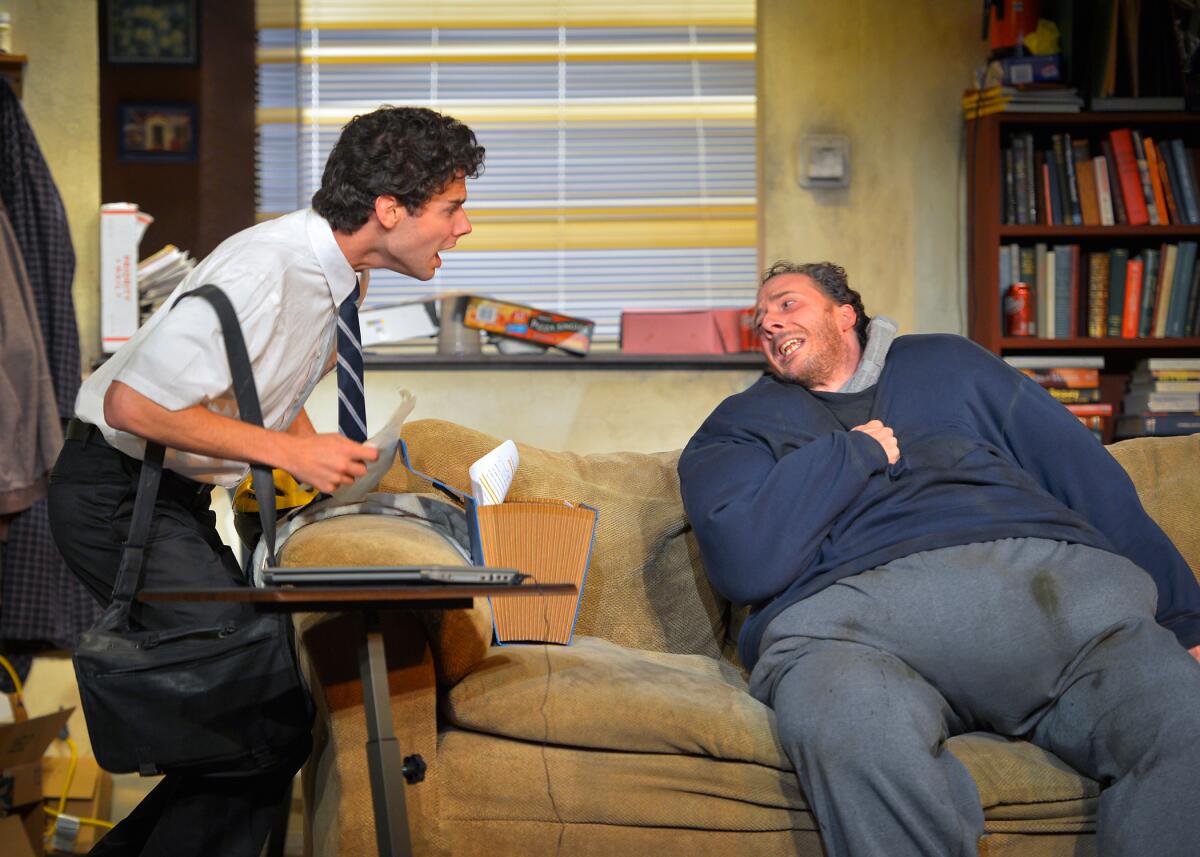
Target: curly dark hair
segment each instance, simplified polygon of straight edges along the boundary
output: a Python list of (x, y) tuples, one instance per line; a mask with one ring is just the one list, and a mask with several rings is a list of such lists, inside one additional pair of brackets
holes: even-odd
[(312, 197), (312, 206), (335, 230), (348, 233), (356, 231), (366, 223), (379, 195), (393, 195), (411, 215), (418, 213), (430, 199), (461, 175), (474, 179), (481, 173), (485, 152), (470, 128), (457, 120), (425, 108), (385, 106), (367, 114), (354, 117), (344, 128), (326, 163), (320, 188)]
[(855, 331), (861, 346), (865, 347), (867, 340), (867, 328), (871, 319), (866, 313), (859, 293), (849, 287), (847, 274), (843, 268), (831, 262), (797, 264), (786, 261), (778, 261), (763, 274), (760, 284), (760, 289), (775, 277), (787, 274), (799, 274), (809, 277), (820, 290), (838, 304), (848, 304), (856, 311)]

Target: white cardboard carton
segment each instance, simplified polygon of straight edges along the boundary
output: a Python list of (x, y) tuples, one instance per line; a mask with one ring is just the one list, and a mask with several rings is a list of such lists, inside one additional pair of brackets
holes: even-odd
[(153, 217), (139, 209), (136, 203), (109, 203), (101, 206), (101, 333), (103, 350), (107, 353), (114, 352), (130, 338), (137, 329), (139, 320), (137, 279), (138, 245), (146, 229), (153, 221)]

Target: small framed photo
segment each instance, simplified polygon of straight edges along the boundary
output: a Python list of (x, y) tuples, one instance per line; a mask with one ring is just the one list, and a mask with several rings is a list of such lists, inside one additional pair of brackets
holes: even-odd
[(120, 64), (195, 64), (198, 59), (198, 30), (195, 0), (105, 0), (106, 58), (108, 62)]
[(124, 161), (188, 162), (196, 159), (197, 145), (196, 110), (192, 104), (122, 104), (119, 108), (119, 132), (118, 159)]

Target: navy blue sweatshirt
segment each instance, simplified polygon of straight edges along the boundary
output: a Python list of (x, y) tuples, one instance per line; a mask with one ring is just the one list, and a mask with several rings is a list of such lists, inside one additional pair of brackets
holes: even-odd
[(685, 510), (697, 536), (709, 578), (718, 592), (735, 603), (753, 605), (738, 642), (740, 655), (748, 669), (757, 661), (759, 641), (768, 622), (785, 608), (842, 578), (920, 551), (1014, 537), (1032, 537), (1082, 544), (1122, 554), (1153, 575), (1159, 594), (1157, 619), (1188, 647), (1200, 644), (1200, 588), (1181, 554), (1143, 509), (1126, 471), (1063, 406), (1032, 381), (971, 341), (952, 335), (915, 335), (896, 338), (887, 357), (869, 414), (894, 430), (902, 457), (890, 466), (881, 445), (865, 433), (848, 431), (818, 398), (798, 385), (768, 375), (718, 406), (683, 450), (678, 467)]

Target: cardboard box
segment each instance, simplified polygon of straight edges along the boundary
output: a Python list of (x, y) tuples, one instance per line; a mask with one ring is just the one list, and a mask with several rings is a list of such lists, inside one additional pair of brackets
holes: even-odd
[[(100, 768), (95, 758), (90, 756), (82, 756), (78, 758), (64, 811), (68, 815), (78, 818), (93, 818), (108, 820), (111, 813), (112, 789), (112, 776)], [(65, 784), (70, 760), (64, 757), (43, 757), (42, 762), (43, 796), (47, 807), (57, 809)], [(82, 824), (73, 845), (73, 853), (87, 853), (107, 829), (98, 826)]]
[(0, 775), (17, 770), (19, 765), (22, 772), (29, 763), (39, 763), (45, 750), (53, 739), (59, 734), (65, 725), (73, 709), (63, 709), (51, 714), (6, 724), (0, 724)]
[[(48, 745), (63, 729), (73, 709), (63, 709), (52, 714), (0, 724), (0, 813), (7, 813), (0, 831), (0, 857), (26, 857), (31, 854), (40, 857), (44, 852), (45, 816), (41, 806), (43, 787), (41, 759)], [(18, 828), (24, 831), (23, 838), (13, 835)], [(30, 801), (31, 789), (35, 796)]]
[(1029, 55), (1021, 57), (1010, 57), (1001, 60), (1003, 71), (1003, 83), (1007, 85), (1052, 82), (1060, 81), (1060, 55), (1045, 55), (1039, 56)]
[(409, 339), (435, 336), (440, 329), (435, 298), (421, 300), (360, 310), (359, 316), (361, 340), (364, 347), (401, 342)]
[(733, 309), (675, 309), (622, 311), (620, 340), (622, 352), (646, 354), (720, 354), (760, 350), (753, 328), (754, 308)]
[(113, 353), (136, 332), (139, 322), (139, 306), (137, 280), (138, 246), (146, 229), (153, 221), (152, 217), (139, 209), (135, 203), (109, 203), (101, 206), (100, 226), (101, 234), (101, 331), (103, 352)]
[(39, 803), (0, 818), (0, 857), (42, 857), (44, 850), (45, 813)]
[(35, 761), (26, 763), (11, 765), (0, 771), (0, 814), (15, 808), (38, 802), (42, 799), (43, 783), (41, 761)]
[(11, 694), (0, 694), (0, 724), (4, 724), (27, 720), (28, 716), (22, 700), (16, 693)]
[(594, 328), (594, 322), (521, 305), (508, 303), (471, 295), (468, 301), (463, 321), (466, 327), (490, 332), (502, 336), (553, 347), (575, 354), (586, 355), (589, 350)]

